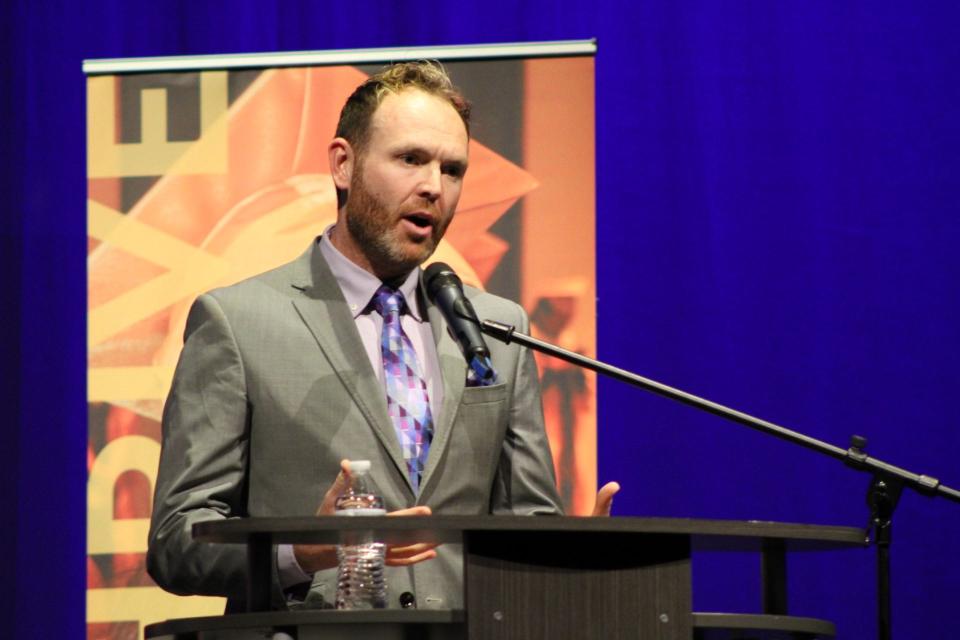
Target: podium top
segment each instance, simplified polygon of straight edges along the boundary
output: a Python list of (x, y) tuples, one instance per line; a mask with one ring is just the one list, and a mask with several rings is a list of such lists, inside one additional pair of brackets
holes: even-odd
[(533, 534), (584, 534), (606, 536), (637, 535), (660, 536), (689, 536), (693, 551), (761, 551), (767, 541), (783, 541), (786, 551), (827, 550), (867, 546), (865, 533), (862, 528), (754, 521), (622, 517), (598, 518), (567, 516), (487, 516), (447, 516), (393, 517), (381, 516), (347, 517), (340, 516), (243, 518), (195, 523), (193, 527), (194, 538), (205, 542), (246, 544), (251, 542), (275, 544), (337, 544), (341, 531), (371, 530), (377, 539), (393, 544), (418, 542), (461, 543), (472, 533), (501, 533), (507, 536), (527, 536)]

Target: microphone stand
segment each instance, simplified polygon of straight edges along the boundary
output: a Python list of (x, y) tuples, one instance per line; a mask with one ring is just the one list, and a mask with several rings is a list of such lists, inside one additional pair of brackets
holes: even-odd
[(878, 612), (878, 637), (882, 640), (891, 640), (890, 546), (893, 514), (903, 488), (909, 488), (928, 496), (939, 496), (960, 503), (960, 491), (943, 485), (938, 479), (926, 475), (914, 473), (869, 456), (865, 452), (867, 439), (858, 435), (852, 436), (849, 448), (843, 449), (800, 433), (599, 361), (565, 349), (516, 331), (513, 326), (490, 320), (484, 320), (479, 323), (482, 332), (504, 343), (515, 343), (707, 412), (804, 447), (841, 461), (855, 469), (872, 475), (867, 495), (870, 517), (864, 542), (871, 543), (871, 528), (877, 546)]

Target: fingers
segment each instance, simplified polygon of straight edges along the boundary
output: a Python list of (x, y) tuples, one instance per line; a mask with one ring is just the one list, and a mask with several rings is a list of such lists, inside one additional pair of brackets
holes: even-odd
[(387, 557), (386, 562), (387, 566), (395, 566), (395, 567), (412, 565), (421, 562), (433, 559), (437, 556), (437, 552), (434, 550), (430, 550), (413, 556), (400, 558)]
[(387, 551), (386, 560), (386, 564), (390, 566), (407, 566), (437, 557), (437, 553), (435, 550), (439, 545), (435, 543), (416, 543), (411, 545), (399, 546), (389, 546)]
[(406, 545), (390, 545), (388, 551), (392, 555), (399, 557), (415, 555), (431, 549), (436, 549), (439, 545), (439, 543), (414, 543)]
[(414, 507), (406, 508), (393, 511), (387, 514), (389, 516), (428, 516), (432, 514), (430, 507), (426, 506), (416, 506)]
[[(417, 543), (403, 546), (388, 546), (386, 564), (390, 566), (406, 566), (434, 558), (438, 555), (434, 549), (440, 545), (436, 543)], [(429, 506), (415, 506), (390, 512), (387, 516), (428, 516), (433, 514)]]
[(602, 487), (598, 492), (596, 501), (593, 509), (592, 516), (609, 516), (611, 511), (614, 496), (620, 489), (620, 485), (616, 482), (609, 482)]

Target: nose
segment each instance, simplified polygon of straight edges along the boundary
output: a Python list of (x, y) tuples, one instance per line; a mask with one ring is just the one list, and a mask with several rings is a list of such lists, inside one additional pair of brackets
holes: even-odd
[(440, 168), (437, 163), (428, 163), (423, 166), (423, 171), (418, 189), (418, 195), (431, 203), (439, 199), (442, 187), (441, 182), (442, 177)]

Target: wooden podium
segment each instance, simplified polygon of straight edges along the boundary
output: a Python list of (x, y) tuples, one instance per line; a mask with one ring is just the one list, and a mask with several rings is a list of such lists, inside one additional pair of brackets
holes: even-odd
[[(209, 543), (247, 544), (249, 562), (249, 613), (166, 621), (146, 627), (146, 637), (157, 640), (199, 640), (285, 637), (298, 640), (352, 638), (442, 638), (550, 640), (576, 639), (713, 640), (833, 637), (834, 625), (823, 620), (787, 616), (786, 555), (790, 552), (865, 547), (863, 531), (855, 528), (774, 523), (682, 519), (501, 516), (432, 516), (412, 518), (373, 517), (354, 519), (332, 517), (240, 519), (196, 524), (193, 536)], [(329, 611), (269, 611), (273, 545), (288, 543), (338, 543), (340, 530), (373, 530), (376, 538), (393, 544), (420, 541), (464, 544), (464, 611), (386, 610), (363, 612)], [(691, 558), (692, 551), (755, 551), (762, 555), (762, 613), (757, 615), (692, 613)]]

